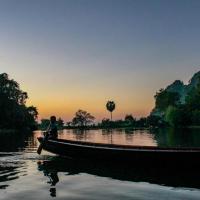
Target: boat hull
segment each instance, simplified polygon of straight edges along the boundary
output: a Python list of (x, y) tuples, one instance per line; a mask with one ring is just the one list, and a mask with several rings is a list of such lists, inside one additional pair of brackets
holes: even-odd
[[(176, 166), (187, 167), (195, 167), (200, 166), (200, 148), (168, 148), (148, 147), (130, 146), (114, 145), (93, 143), (64, 140), (58, 139), (54, 140), (50, 140), (46, 141), (43, 147), (45, 150), (58, 155), (68, 157), (79, 159), (100, 161), (101, 162), (117, 162), (122, 164), (127, 163), (125, 164), (142, 165), (167, 166), (178, 167)], [(38, 138), (39, 141), (42, 142), (43, 138)]]

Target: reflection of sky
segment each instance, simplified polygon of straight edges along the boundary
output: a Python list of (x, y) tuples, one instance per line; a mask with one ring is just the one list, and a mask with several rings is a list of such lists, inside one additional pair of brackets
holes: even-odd
[(66, 119), (70, 119), (75, 111), (80, 108), (88, 110), (99, 119), (110, 116), (105, 109), (105, 103), (107, 99), (114, 99), (118, 105), (113, 118), (121, 118), (127, 113), (132, 113), (137, 116), (147, 115), (153, 106), (153, 96), (158, 89), (165, 86), (176, 79), (188, 80), (192, 74), (199, 70), (199, 55), (200, 51), (199, 38), (200, 33), (199, 20), (200, 16), (199, 12), (200, 4), (199, 0), (192, 0), (188, 1), (180, 0), (169, 1), (159, 0), (150, 1), (146, 0), (103, 0), (99, 1), (87, 0), (83, 1), (79, 0), (39, 1), (12, 0), (8, 1), (2, 0), (0, 8), (0, 71), (9, 73), (11, 77), (19, 81), (23, 89), (29, 93), (30, 99), (29, 103), (38, 106), (42, 118), (54, 113)]
[(89, 130), (85, 131), (69, 130), (62, 130), (64, 131), (59, 134), (59, 137), (63, 139), (74, 140), (91, 142), (98, 143), (105, 143), (125, 145), (129, 145), (148, 146), (157, 146), (157, 142), (154, 138), (154, 135), (149, 133), (148, 131), (136, 130), (128, 132), (128, 133), (123, 130), (115, 130), (111, 131), (107, 130)]

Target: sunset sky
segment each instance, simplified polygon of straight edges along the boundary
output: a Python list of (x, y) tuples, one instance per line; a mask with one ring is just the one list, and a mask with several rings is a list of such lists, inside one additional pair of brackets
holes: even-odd
[(154, 94), (161, 88), (165, 87), (176, 79), (181, 79), (186, 83), (194, 73), (200, 70), (200, 0), (195, 0), (0, 0), (0, 73), (5, 72), (20, 83), (22, 89), (28, 92), (29, 96), (28, 105), (33, 105), (37, 107), (41, 118), (45, 118), (53, 114), (62, 118), (66, 121), (70, 120), (78, 109), (86, 110), (96, 117), (97, 121), (110, 116), (105, 108), (106, 100), (114, 100), (116, 104), (116, 109), (113, 115), (114, 119), (124, 118), (125, 114), (132, 114), (136, 117), (147, 116), (154, 105)]

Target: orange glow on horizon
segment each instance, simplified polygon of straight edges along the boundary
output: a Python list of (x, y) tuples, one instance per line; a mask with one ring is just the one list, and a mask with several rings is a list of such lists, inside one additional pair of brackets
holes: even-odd
[[(110, 114), (106, 109), (105, 105), (106, 101), (93, 102), (93, 104), (90, 103), (92, 102), (86, 101), (76, 101), (66, 102), (63, 100), (57, 100), (50, 101), (46, 100), (40, 101), (36, 100), (34, 101), (28, 101), (28, 105), (33, 105), (37, 107), (39, 112), (39, 117), (38, 119), (40, 120), (44, 118), (48, 118), (52, 115), (54, 115), (58, 117), (56, 118), (61, 117), (65, 122), (67, 121), (71, 121), (74, 116), (75, 112), (80, 109), (85, 110), (90, 113), (94, 116), (96, 120), (95, 119), (96, 122), (100, 121), (104, 118), (110, 118)], [(151, 102), (146, 103), (140, 102), (136, 102), (133, 104), (130, 103), (128, 104), (121, 103), (117, 101), (116, 104), (116, 108), (114, 112), (113, 113), (113, 119), (116, 120), (120, 119), (124, 119), (125, 115), (127, 114), (131, 114), (135, 117), (138, 118), (148, 116), (153, 107), (153, 101)], [(143, 104), (144, 106), (141, 105)]]

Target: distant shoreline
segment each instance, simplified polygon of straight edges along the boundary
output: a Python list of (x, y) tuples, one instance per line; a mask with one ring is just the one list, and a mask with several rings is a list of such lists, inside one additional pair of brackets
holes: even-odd
[(142, 130), (147, 130), (151, 128), (147, 127), (64, 127), (63, 130), (66, 129), (74, 129), (87, 130), (91, 130), (106, 129), (127, 129)]

